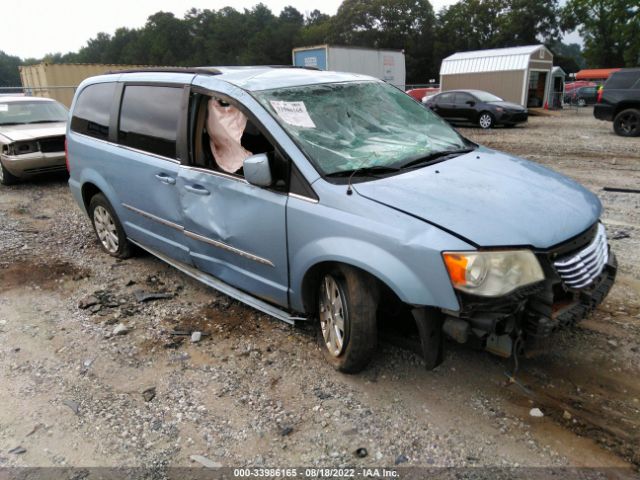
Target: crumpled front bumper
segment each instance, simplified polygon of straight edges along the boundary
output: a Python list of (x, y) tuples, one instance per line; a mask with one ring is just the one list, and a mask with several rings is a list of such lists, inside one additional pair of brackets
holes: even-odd
[(537, 349), (544, 345), (544, 340), (556, 330), (573, 325), (588, 316), (605, 298), (614, 284), (618, 266), (616, 257), (609, 247), (608, 258), (601, 271), (588, 286), (578, 289), (568, 288), (553, 268), (552, 253), (540, 254), (538, 257), (545, 272), (545, 280), (536, 284), (519, 289), (504, 297), (491, 299), (459, 294), (461, 308), (460, 312), (445, 312), (443, 330), (447, 335), (460, 343), (469, 343), (501, 356), (511, 356), (516, 339), (524, 340), (525, 349)]
[(65, 155), (64, 151), (60, 152), (37, 152), (20, 155), (9, 155), (3, 154), (0, 159), (6, 170), (13, 175), (17, 177), (23, 177), (52, 172), (60, 172), (66, 170)]

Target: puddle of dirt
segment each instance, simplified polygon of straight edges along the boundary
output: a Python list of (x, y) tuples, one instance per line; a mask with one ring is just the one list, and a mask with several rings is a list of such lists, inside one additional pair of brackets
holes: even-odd
[(630, 373), (607, 371), (605, 367), (587, 363), (571, 368), (566, 365), (556, 365), (551, 357), (539, 357), (529, 361), (518, 377), (519, 384), (511, 386), (509, 400), (520, 407), (531, 407), (530, 400), (557, 424), (583, 437), (590, 438), (605, 448), (614, 452), (640, 469), (640, 388), (635, 377)]
[(0, 291), (6, 291), (15, 288), (21, 288), (36, 285), (42, 288), (52, 289), (66, 280), (78, 279), (88, 276), (87, 271), (64, 261), (55, 261), (51, 263), (35, 263), (28, 261), (19, 261), (6, 265), (0, 265)]
[(223, 297), (222, 299), (175, 318), (165, 318), (162, 323), (162, 332), (159, 336), (144, 340), (140, 345), (141, 352), (148, 353), (160, 348), (167, 349), (177, 349), (190, 343), (190, 336), (192, 332), (202, 332), (202, 343), (211, 338), (223, 336), (226, 340), (232, 336), (246, 336), (258, 332), (265, 332), (271, 329), (277, 320), (270, 319), (263, 315), (230, 299)]

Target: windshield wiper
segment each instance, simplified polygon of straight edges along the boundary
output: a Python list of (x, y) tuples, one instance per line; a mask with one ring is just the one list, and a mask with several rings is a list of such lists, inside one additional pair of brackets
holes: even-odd
[(396, 168), (400, 169), (404, 169), (422, 167), (434, 164), (446, 160), (447, 158), (457, 156), (474, 151), (476, 148), (462, 148), (464, 149), (450, 150), (446, 150), (435, 152), (423, 157), (422, 157), (409, 161)]
[(334, 172), (324, 175), (327, 177), (348, 177), (347, 195), (352, 195), (353, 192), (351, 184), (354, 176), (377, 176), (381, 174), (398, 172), (401, 169), (397, 167), (376, 165), (376, 166), (361, 167), (352, 169)]
[(381, 166), (376, 166), (360, 167), (358, 168), (338, 171), (330, 173), (325, 175), (327, 177), (349, 177), (365, 175), (366, 176), (375, 176), (376, 174), (380, 174), (391, 173), (399, 171), (401, 169), (399, 167), (387, 166)]
[(0, 123), (0, 126), (4, 126), (19, 125), (23, 124), (23, 122), (7, 122), (5, 123)]
[(66, 121), (64, 120), (37, 120), (35, 121), (25, 122), (25, 124), (30, 124), (49, 123), (58, 123)]

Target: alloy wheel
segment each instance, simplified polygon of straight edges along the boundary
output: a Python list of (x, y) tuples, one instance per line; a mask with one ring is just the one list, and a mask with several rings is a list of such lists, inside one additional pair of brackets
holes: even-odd
[(94, 223), (97, 234), (102, 244), (107, 251), (111, 253), (117, 252), (119, 247), (119, 242), (116, 225), (110, 213), (104, 207), (99, 205), (94, 209), (93, 216)]
[(323, 280), (320, 292), (319, 307), (320, 324), (323, 338), (326, 346), (332, 356), (337, 357), (343, 352), (345, 343), (345, 331), (346, 301), (341, 289), (335, 279), (330, 275), (326, 275)]
[(490, 115), (485, 113), (480, 116), (479, 121), (479, 125), (484, 129), (486, 129), (490, 127), (492, 123), (492, 119)]

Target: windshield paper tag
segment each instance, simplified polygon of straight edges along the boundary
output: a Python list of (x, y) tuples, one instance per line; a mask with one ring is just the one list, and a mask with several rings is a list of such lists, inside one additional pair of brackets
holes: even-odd
[(283, 101), (269, 101), (280, 118), (287, 123), (293, 126), (308, 128), (316, 128), (316, 127), (307, 110), (304, 102), (300, 101), (291, 102)]
[(7, 112), (8, 110), (8, 104), (0, 104), (0, 111)]

